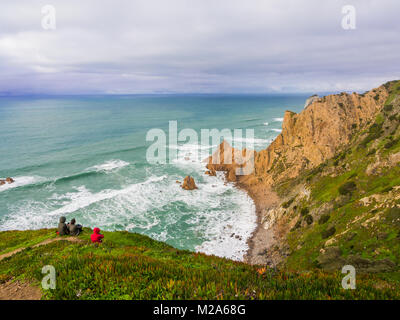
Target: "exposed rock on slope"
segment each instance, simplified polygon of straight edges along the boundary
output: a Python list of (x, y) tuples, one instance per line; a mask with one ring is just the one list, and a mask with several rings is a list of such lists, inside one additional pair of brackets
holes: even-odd
[(264, 177), (271, 183), (276, 183), (283, 179), (296, 177), (304, 169), (310, 169), (333, 157), (344, 145), (348, 144), (356, 130), (366, 125), (368, 121), (372, 120), (382, 108), (384, 103), (388, 96), (388, 90), (382, 86), (377, 89), (371, 91), (364, 95), (360, 95), (355, 93), (351, 94), (330, 95), (315, 102), (298, 114), (288, 111), (285, 114), (281, 133), (267, 149), (259, 152), (256, 157), (255, 174)]

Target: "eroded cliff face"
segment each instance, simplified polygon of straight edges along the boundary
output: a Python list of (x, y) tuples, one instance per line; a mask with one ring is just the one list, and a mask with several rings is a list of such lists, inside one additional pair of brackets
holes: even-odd
[[(278, 265), (288, 257), (294, 248), (290, 249), (286, 237), (299, 223), (299, 210), (300, 206), (310, 202), (310, 188), (303, 183), (294, 186), (290, 191), (290, 197), (296, 198), (295, 205), (288, 200), (289, 195), (281, 199), (273, 190), (282, 183), (297, 177), (306, 170), (313, 169), (342, 152), (348, 147), (353, 138), (359, 139), (359, 134), (373, 123), (382, 110), (390, 94), (389, 89), (390, 85), (386, 84), (363, 94), (348, 94), (344, 93), (318, 98), (298, 114), (290, 111), (285, 112), (282, 127), (282, 131), (267, 149), (258, 152), (246, 150), (236, 150), (224, 141), (212, 156), (207, 159), (208, 172), (225, 171), (227, 180), (245, 189), (255, 201), (258, 219), (258, 227), (249, 241), (250, 249), (245, 261), (256, 264)], [(332, 210), (332, 203), (318, 204), (318, 215), (322, 214), (327, 210)], [(254, 170), (250, 173), (245, 171), (246, 161), (254, 161)], [(322, 174), (329, 174), (329, 169), (341, 169), (333, 166), (326, 169)], [(308, 222), (313, 226), (313, 221), (309, 218)], [(295, 211), (292, 207), (299, 207)]]
[(311, 104), (299, 114), (288, 111), (285, 114), (281, 133), (267, 149), (257, 153), (255, 164), (255, 175), (266, 177), (270, 183), (278, 182), (283, 179), (296, 177), (304, 169), (310, 169), (333, 157), (343, 146), (349, 143), (354, 133), (372, 120), (380, 111), (388, 96), (388, 90), (382, 86), (361, 96), (355, 93), (350, 94), (329, 95)]
[[(249, 186), (261, 182), (265, 185), (272, 185), (286, 179), (296, 177), (302, 170), (314, 168), (328, 159), (332, 158), (342, 147), (349, 143), (353, 135), (366, 125), (371, 122), (380, 111), (389, 94), (385, 85), (361, 95), (356, 93), (350, 94), (343, 93), (319, 98), (298, 114), (290, 111), (285, 112), (282, 127), (282, 131), (267, 149), (258, 152), (250, 151), (236, 151), (224, 141), (213, 156), (209, 158), (207, 168), (211, 170), (226, 171), (229, 181), (236, 181)], [(236, 152), (250, 158), (254, 155), (254, 172), (250, 174), (238, 175), (238, 168), (243, 167), (233, 160), (232, 163), (217, 163), (212, 161), (213, 157), (221, 160), (226, 159), (226, 154), (232, 154)]]

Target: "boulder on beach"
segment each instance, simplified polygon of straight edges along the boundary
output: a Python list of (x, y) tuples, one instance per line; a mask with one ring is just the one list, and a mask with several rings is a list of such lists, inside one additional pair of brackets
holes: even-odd
[(0, 180), (0, 185), (3, 185), (7, 182), (5, 180)]
[(183, 182), (182, 187), (183, 189), (187, 190), (191, 190), (198, 189), (192, 176), (186, 176)]

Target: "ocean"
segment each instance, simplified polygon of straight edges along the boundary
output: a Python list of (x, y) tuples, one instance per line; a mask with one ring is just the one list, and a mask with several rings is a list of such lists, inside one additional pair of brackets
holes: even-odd
[[(186, 249), (241, 260), (247, 249), (247, 240), (256, 226), (255, 206), (247, 194), (230, 183), (225, 183), (222, 177), (209, 177), (204, 174), (206, 165), (200, 161), (218, 147), (183, 142), (173, 145), (168, 145), (167, 149), (177, 151), (178, 159), (169, 163), (149, 163), (146, 159), (146, 152), (152, 143), (145, 140), (149, 129), (158, 128), (168, 133), (169, 121), (177, 121), (178, 129), (191, 128), (200, 134), (201, 129), (254, 129), (254, 145), (256, 150), (264, 149), (279, 134), (285, 109), (300, 112), (307, 97), (294, 95), (222, 95), (128, 95), (37, 97), (0, 97), (0, 179), (11, 177), (15, 179), (14, 183), (0, 186), (0, 230), (56, 228), (60, 216), (66, 216), (68, 220), (75, 217), (77, 222), (91, 228), (98, 227), (103, 230), (123, 230), (144, 234), (180, 249)], [(191, 191), (183, 190), (177, 182), (182, 182), (186, 175), (193, 176), (199, 189)]]

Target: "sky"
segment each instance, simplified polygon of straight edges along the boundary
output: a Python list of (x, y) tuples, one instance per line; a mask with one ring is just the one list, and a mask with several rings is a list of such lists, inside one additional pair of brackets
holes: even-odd
[[(308, 93), (368, 90), (390, 80), (400, 79), (400, 0), (150, 0), (110, 1), (88, 0), (1, 0), (0, 5), (0, 95), (49, 94), (122, 94), (153, 93)], [(355, 29), (342, 29), (342, 7), (351, 4), (355, 9)], [(41, 22), (46, 17), (41, 8), (51, 4), (55, 10), (55, 29), (44, 29)]]

